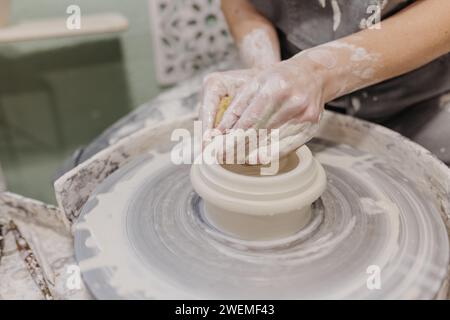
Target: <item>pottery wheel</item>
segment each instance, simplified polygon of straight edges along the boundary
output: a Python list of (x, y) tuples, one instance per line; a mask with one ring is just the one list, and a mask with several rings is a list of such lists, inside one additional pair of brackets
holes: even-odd
[(103, 182), (89, 200), (75, 229), (75, 251), (87, 285), (96, 298), (133, 298), (278, 299), (417, 298), (430, 299), (435, 297), (445, 279), (449, 260), (448, 236), (437, 207), (393, 163), (343, 144), (337, 144), (323, 139), (316, 139), (308, 145), (325, 169), (328, 180), (326, 191), (314, 205), (312, 219), (304, 229), (287, 238), (264, 242), (250, 242), (231, 237), (214, 228), (205, 218), (202, 201), (193, 190), (189, 178), (189, 165), (172, 165), (168, 154), (147, 155), (123, 167)]

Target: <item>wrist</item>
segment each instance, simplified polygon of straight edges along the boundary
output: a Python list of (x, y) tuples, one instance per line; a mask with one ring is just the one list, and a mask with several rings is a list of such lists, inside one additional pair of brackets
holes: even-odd
[(350, 92), (349, 88), (349, 84), (346, 77), (341, 70), (337, 69), (321, 69), (323, 85), (324, 97), (324, 102), (327, 103), (336, 99)]
[(273, 39), (274, 35), (266, 28), (261, 27), (254, 29), (246, 35), (238, 45), (240, 57), (245, 66), (249, 68), (266, 68), (281, 61), (279, 46), (277, 41)]
[(379, 56), (374, 54), (370, 54), (363, 48), (348, 43), (336, 41), (332, 43), (326, 44), (303, 51), (294, 57), (297, 60), (311, 65), (312, 73), (320, 80), (323, 85), (323, 90), (324, 102), (326, 103), (344, 95), (352, 92), (377, 82), (376, 72), (380, 65)]
[(300, 67), (301, 73), (306, 74), (320, 86), (322, 90), (323, 102), (326, 103), (337, 98), (342, 90), (342, 85), (344, 82), (341, 77), (336, 66), (337, 63), (335, 57), (329, 54), (329, 52), (318, 48), (311, 48), (303, 51), (291, 58), (294, 64)]

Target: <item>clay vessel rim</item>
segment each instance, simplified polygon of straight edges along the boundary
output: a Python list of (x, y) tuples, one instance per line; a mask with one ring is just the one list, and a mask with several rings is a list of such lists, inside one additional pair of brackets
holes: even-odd
[(215, 174), (219, 175), (227, 179), (233, 179), (237, 182), (241, 181), (254, 182), (260, 182), (260, 179), (263, 178), (265, 183), (276, 182), (282, 181), (291, 178), (291, 177), (303, 174), (307, 169), (311, 167), (313, 160), (312, 154), (310, 150), (304, 145), (296, 150), (296, 154), (299, 159), (299, 163), (298, 166), (287, 172), (275, 175), (271, 175), (251, 176), (244, 175), (233, 172), (226, 169), (219, 163), (214, 163), (209, 166), (210, 170), (214, 170)]
[[(279, 200), (261, 201), (256, 201), (252, 200), (235, 198), (218, 192), (212, 189), (207, 187), (197, 180), (201, 178), (191, 174), (191, 180), (195, 190), (202, 197), (204, 201), (210, 202), (214, 198), (214, 206), (221, 207), (241, 214), (250, 215), (263, 216), (287, 213), (296, 210), (300, 210), (306, 206), (299, 206), (300, 203), (306, 203), (310, 205), (320, 197), (326, 186), (326, 175), (324, 170), (318, 163), (314, 163), (316, 174), (317, 175), (315, 181), (308, 190), (300, 194)], [(191, 168), (191, 170), (200, 170), (197, 168)]]

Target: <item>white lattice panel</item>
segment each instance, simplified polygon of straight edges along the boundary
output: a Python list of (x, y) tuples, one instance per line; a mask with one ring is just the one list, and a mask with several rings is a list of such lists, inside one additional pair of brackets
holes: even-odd
[(220, 0), (149, 0), (150, 10), (150, 18), (153, 35), (153, 40), (155, 55), (155, 63), (158, 81), (162, 84), (170, 84), (175, 83), (212, 64), (222, 61), (234, 53), (234, 46), (223, 16), (220, 10)]

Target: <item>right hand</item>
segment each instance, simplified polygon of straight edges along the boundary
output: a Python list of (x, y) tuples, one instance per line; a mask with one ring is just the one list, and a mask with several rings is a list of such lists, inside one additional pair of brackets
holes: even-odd
[(201, 108), (200, 112), (204, 134), (214, 128), (215, 119), (220, 101), (223, 97), (227, 96), (234, 97), (239, 90), (256, 75), (258, 71), (255, 69), (244, 69), (242, 70), (235, 70), (223, 72), (218, 72), (212, 73), (205, 77), (203, 84), (201, 99)]

